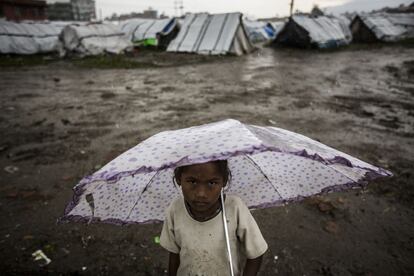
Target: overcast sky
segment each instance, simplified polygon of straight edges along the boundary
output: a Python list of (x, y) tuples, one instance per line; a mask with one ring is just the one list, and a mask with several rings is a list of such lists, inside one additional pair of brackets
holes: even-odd
[[(258, 18), (280, 16), (286, 16), (289, 12), (289, 6), (290, 0), (199, 0), (183, 0), (184, 8), (184, 12), (206, 12), (215, 13), (239, 11), (248, 16), (254, 18)], [(103, 17), (109, 16), (114, 12), (118, 14), (134, 12), (141, 12), (149, 7), (158, 10), (159, 14), (164, 13), (170, 16), (176, 15), (174, 7), (175, 0), (95, 0), (97, 9), (98, 18), (102, 12)], [(371, 10), (380, 8), (386, 5), (391, 6), (396, 6), (402, 3), (409, 4), (414, 0), (295, 0), (294, 10), (298, 9), (304, 12), (310, 11), (313, 5), (316, 4), (323, 8), (328, 7), (345, 5), (346, 8), (353, 7), (357, 10), (359, 5), (363, 9), (367, 9)]]

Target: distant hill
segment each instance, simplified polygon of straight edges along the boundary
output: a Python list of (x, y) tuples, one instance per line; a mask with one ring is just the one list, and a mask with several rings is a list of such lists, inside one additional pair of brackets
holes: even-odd
[(341, 14), (347, 12), (369, 12), (373, 10), (379, 10), (385, 7), (398, 7), (400, 4), (409, 5), (413, 3), (413, 0), (380, 0), (382, 1), (374, 0), (352, 0), (342, 5), (323, 8), (328, 12), (326, 13)]

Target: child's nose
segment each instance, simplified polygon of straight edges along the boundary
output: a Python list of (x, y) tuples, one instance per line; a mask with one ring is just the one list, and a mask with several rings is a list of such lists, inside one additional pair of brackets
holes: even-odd
[(196, 193), (196, 197), (199, 198), (206, 198), (207, 196), (207, 190), (205, 186), (206, 185), (199, 185), (197, 188)]

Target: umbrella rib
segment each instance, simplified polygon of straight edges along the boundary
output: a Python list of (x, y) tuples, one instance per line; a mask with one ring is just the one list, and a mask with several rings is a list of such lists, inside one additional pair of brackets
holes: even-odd
[(142, 196), (142, 195), (148, 187), (153, 181), (155, 177), (159, 174), (160, 171), (157, 171), (152, 177), (146, 186), (145, 186), (137, 200), (134, 204), (134, 205), (131, 209), (128, 215), (125, 219), (126, 220), (128, 220), (134, 208), (135, 208), (139, 201)]
[(280, 193), (277, 189), (272, 183), (268, 177), (260, 167), (252, 158), (247, 155), (244, 155), (244, 157), (245, 157), (251, 162), (252, 162), (255, 167), (260, 171), (270, 184), (275, 190), (281, 199), (283, 199), (283, 198)]
[(359, 176), (357, 180), (356, 180), (347, 175), (334, 167), (330, 166), (331, 165), (333, 165), (332, 164), (328, 165), (326, 165), (326, 167), (347, 178), (350, 180), (351, 180), (351, 182), (355, 183), (359, 182), (360, 179)]

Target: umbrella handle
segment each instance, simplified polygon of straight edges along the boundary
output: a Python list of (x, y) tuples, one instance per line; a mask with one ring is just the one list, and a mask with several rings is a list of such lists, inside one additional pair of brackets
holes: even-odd
[(225, 211), (224, 200), (223, 187), (221, 190), (221, 197), (222, 213), (224, 229), (228, 255), (229, 259), (229, 263), (230, 267), (231, 276), (234, 276), (232, 261), (232, 258), (230, 245), (228, 231), (226, 214)]

